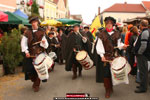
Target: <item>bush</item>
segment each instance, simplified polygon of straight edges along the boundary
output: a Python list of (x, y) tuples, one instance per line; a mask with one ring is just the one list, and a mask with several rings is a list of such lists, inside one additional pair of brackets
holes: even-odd
[(0, 46), (0, 52), (2, 53), (3, 57), (3, 64), (5, 72), (5, 74), (14, 74), (15, 72), (15, 68), (20, 64), (18, 63), (22, 62), (23, 57), (21, 53), (21, 48), (20, 44), (21, 36), (20, 31), (16, 29), (13, 29), (9, 34), (9, 36), (6, 32), (2, 38), (2, 40)]

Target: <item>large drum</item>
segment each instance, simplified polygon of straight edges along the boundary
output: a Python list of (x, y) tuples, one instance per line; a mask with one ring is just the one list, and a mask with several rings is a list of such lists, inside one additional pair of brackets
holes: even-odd
[(85, 70), (91, 69), (94, 65), (93, 61), (91, 60), (87, 52), (83, 50), (81, 51), (79, 51), (76, 56), (76, 60), (83, 66)]
[(49, 55), (50, 58), (51, 56), (51, 59), (56, 60), (57, 58), (57, 56), (55, 52), (50, 52)]
[(41, 80), (45, 80), (49, 78), (48, 70), (51, 70), (54, 64), (54, 62), (46, 53), (42, 53), (38, 55), (34, 60), (33, 64), (38, 75), (40, 79)]
[(128, 84), (129, 84), (128, 74), (130, 73), (131, 69), (131, 67), (127, 61), (124, 57), (118, 57), (114, 59), (111, 64), (111, 69), (112, 79), (113, 85), (118, 85), (123, 83)]

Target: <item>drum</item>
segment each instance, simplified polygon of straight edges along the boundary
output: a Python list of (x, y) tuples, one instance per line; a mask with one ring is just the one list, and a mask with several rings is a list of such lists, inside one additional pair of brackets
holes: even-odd
[(76, 56), (76, 60), (83, 66), (85, 70), (91, 69), (94, 65), (93, 61), (91, 60), (87, 52), (83, 50), (84, 51), (79, 51)]
[(52, 68), (54, 64), (53, 60), (45, 53), (42, 53), (38, 55), (34, 60), (33, 64), (36, 71), (40, 79), (40, 80), (44, 80), (49, 78), (48, 69), (52, 69)]
[(128, 74), (130, 73), (131, 69), (131, 67), (127, 61), (124, 57), (118, 57), (114, 59), (111, 64), (111, 69), (112, 79), (113, 85), (118, 85), (123, 83), (128, 84), (129, 84)]
[(50, 52), (49, 55), (50, 58), (54, 60), (58, 59), (57, 58), (57, 56), (55, 52)]

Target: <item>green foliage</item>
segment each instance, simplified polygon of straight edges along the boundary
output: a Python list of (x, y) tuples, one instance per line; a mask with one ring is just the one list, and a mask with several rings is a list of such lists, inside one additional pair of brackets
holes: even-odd
[(21, 61), (22, 61), (23, 57), (21, 53), (21, 45), (20, 47), (21, 36), (20, 31), (16, 29), (13, 29), (9, 34), (9, 36), (6, 32), (2, 38), (2, 40), (0, 44), (0, 51), (3, 55), (3, 63), (4, 67), (8, 67), (9, 71), (9, 72), (6, 73), (14, 73), (15, 69), (15, 67), (17, 67)]
[(29, 16), (29, 20), (31, 17), (35, 17), (35, 16), (39, 17), (39, 18), (42, 22), (44, 19), (40, 16), (39, 11), (39, 6), (36, 2), (36, 0), (34, 0), (34, 1), (31, 7), (31, 15)]
[(31, 8), (31, 16), (39, 16), (39, 7), (37, 3), (36, 4), (36, 0), (34, 0)]

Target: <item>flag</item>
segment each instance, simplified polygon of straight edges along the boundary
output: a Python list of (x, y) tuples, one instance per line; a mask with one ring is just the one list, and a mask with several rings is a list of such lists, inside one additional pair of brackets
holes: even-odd
[(100, 21), (100, 15), (98, 15), (94, 20), (92, 23), (91, 28), (90, 30), (92, 34), (94, 39), (95, 39), (97, 30), (98, 30), (98, 28), (102, 27)]

